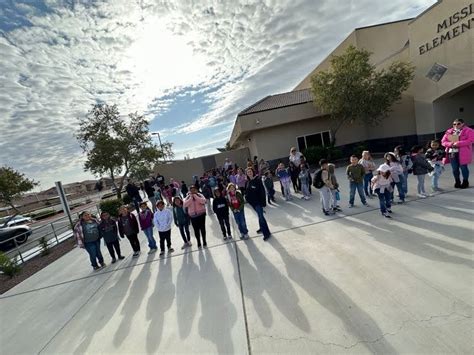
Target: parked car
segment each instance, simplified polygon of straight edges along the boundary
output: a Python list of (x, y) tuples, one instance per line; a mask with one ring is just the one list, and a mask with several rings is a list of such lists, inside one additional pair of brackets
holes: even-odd
[(6, 221), (6, 226), (10, 226), (8, 227), (19, 225), (24, 225), (31, 224), (33, 221), (31, 217), (27, 217), (20, 215), (15, 215), (13, 216), (9, 216), (1, 218), (0, 219), (0, 225), (4, 224)]
[(4, 222), (0, 227), (0, 244), (13, 243), (15, 240), (17, 244), (22, 244), (26, 242), (28, 238), (32, 233), (31, 228), (25, 224), (11, 225), (7, 224), (16, 216), (14, 216), (4, 221)]

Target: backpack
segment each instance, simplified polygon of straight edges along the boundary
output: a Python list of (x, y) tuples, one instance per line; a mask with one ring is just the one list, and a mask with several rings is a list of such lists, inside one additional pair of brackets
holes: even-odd
[(318, 189), (321, 189), (325, 184), (322, 178), (322, 169), (319, 169), (315, 174), (313, 180), (313, 186)]

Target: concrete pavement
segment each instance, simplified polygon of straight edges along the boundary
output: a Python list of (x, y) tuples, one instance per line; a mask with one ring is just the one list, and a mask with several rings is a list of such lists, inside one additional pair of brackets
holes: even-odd
[[(209, 249), (182, 253), (179, 232), (173, 228), (172, 237), (176, 252), (170, 257), (147, 256), (145, 237), (140, 235), (143, 253), (138, 259), (131, 259), (128, 241), (121, 243), (128, 258), (96, 273), (91, 272), (85, 251), (74, 250), (0, 297), (0, 349), (3, 354), (60, 353), (236, 353), (473, 353), (473, 223), (474, 189), (451, 191), (423, 200), (410, 199), (405, 205), (394, 206), (394, 217), (392, 221), (381, 217), (375, 200), (370, 200), (371, 207), (362, 207), (356, 196), (356, 208), (347, 209), (347, 184), (338, 168), (343, 198), (343, 213), (328, 218), (321, 213), (317, 191), (311, 201), (295, 200), (288, 202), (279, 201), (276, 207), (268, 206), (266, 216), (274, 236), (266, 243), (256, 234), (257, 221), (252, 209), (245, 209), (252, 240), (226, 243), (221, 240), (218, 223), (214, 217), (207, 217)], [(441, 186), (449, 190), (452, 181), (448, 169), (441, 179)], [(414, 180), (411, 176), (410, 196), (414, 196)]]

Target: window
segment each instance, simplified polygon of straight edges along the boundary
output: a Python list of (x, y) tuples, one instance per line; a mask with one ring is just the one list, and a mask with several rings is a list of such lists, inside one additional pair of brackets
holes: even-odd
[(299, 151), (303, 151), (305, 149), (309, 147), (316, 146), (328, 146), (330, 143), (330, 132), (328, 131), (323, 131), (325, 132), (321, 132), (304, 136), (297, 137), (297, 143)]

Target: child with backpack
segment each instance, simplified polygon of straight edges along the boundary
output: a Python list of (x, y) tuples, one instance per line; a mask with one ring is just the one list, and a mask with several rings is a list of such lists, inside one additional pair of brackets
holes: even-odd
[(217, 217), (221, 230), (223, 234), (223, 240), (232, 239), (229, 218), (229, 209), (228, 200), (224, 196), (220, 190), (216, 188), (214, 191), (213, 210)]
[(417, 186), (417, 196), (420, 198), (425, 198), (432, 195), (426, 194), (424, 185), (426, 173), (427, 174), (435, 169), (431, 165), (426, 159), (425, 155), (423, 153), (424, 150), (422, 146), (417, 145), (412, 148), (413, 173), (417, 178), (418, 183)]
[(281, 185), (282, 184), (284, 195), (284, 197), (286, 201), (290, 201), (292, 199), (290, 187), (292, 181), (291, 180), (291, 176), (287, 167), (286, 169), (283, 163), (279, 163), (279, 164), (276, 170), (276, 174), (280, 180)]
[(325, 159), (321, 159), (319, 163), (320, 169), (315, 173), (313, 181), (313, 186), (319, 190), (321, 203), (323, 212), (326, 216), (333, 214), (331, 210), (331, 188), (335, 188), (332, 184), (328, 170), (328, 161)]
[(433, 171), (428, 174), (431, 176), (431, 187), (433, 192), (437, 192), (441, 190), (438, 185), (439, 178), (442, 173), (444, 169), (443, 159), (446, 154), (443, 148), (437, 140), (432, 140), (430, 143), (430, 147), (426, 153), (426, 158), (433, 168)]

